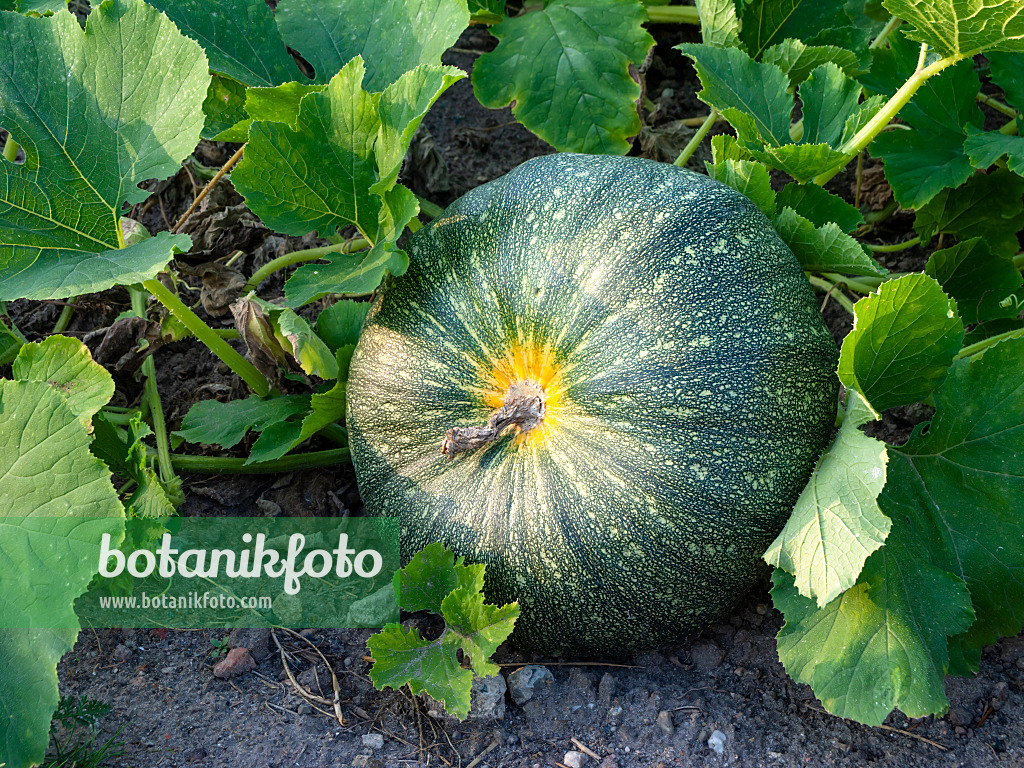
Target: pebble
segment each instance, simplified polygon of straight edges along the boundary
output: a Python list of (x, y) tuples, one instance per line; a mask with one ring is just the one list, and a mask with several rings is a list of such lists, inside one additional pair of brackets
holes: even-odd
[(312, 714), (312, 708), (310, 704), (303, 702), (297, 708), (298, 714), (303, 715), (308, 715)]
[(271, 633), (269, 628), (252, 628), (248, 629), (235, 629), (229, 634), (228, 643), (229, 648), (246, 648), (256, 662), (261, 662), (271, 654)]
[(667, 711), (663, 710), (658, 714), (656, 721), (658, 726), (666, 736), (673, 736), (675, 729), (672, 719), (671, 713)]
[(247, 648), (232, 648), (224, 659), (214, 666), (213, 671), (214, 676), (220, 678), (225, 679), (232, 678), (254, 669), (256, 665), (255, 661)]
[(587, 757), (584, 753), (577, 751), (570, 751), (566, 752), (562, 761), (567, 768), (582, 768), (584, 765)]
[(112, 655), (115, 662), (120, 663), (127, 661), (132, 655), (132, 649), (127, 645), (122, 643), (115, 647)]
[(605, 673), (600, 680), (598, 687), (598, 698), (602, 705), (607, 707), (610, 706), (612, 697), (615, 695), (616, 679), (609, 673)]
[(356, 755), (353, 759), (351, 764), (352, 768), (385, 768), (384, 764), (380, 761), (368, 755)]
[(709, 672), (717, 668), (723, 661), (725, 654), (713, 641), (697, 641), (691, 645), (689, 650), (690, 656), (697, 668), (703, 672)]
[(362, 745), (371, 749), (382, 749), (384, 745), (384, 738), (382, 734), (378, 733), (371, 733), (362, 735)]
[(708, 747), (718, 755), (723, 755), (725, 751), (726, 736), (722, 731), (715, 729), (707, 741)]
[(537, 685), (551, 685), (554, 681), (553, 675), (547, 667), (536, 665), (527, 665), (513, 672), (508, 677), (508, 688), (514, 702), (521, 706), (531, 699), (537, 691)]

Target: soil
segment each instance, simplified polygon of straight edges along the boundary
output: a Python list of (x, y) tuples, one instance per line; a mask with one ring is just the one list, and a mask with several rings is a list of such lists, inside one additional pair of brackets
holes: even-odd
[[(506, 675), (526, 663), (547, 664), (554, 678), (521, 706), (504, 697), (501, 717), (458, 722), (431, 717), (428, 706), (404, 692), (374, 690), (369, 682), (365, 630), (319, 630), (300, 637), (278, 633), (289, 662), (262, 636), (255, 669), (230, 680), (213, 677), (212, 642), (226, 636), (221, 631), (109, 630), (85, 632), (59, 666), (60, 693), (97, 699), (112, 707), (101, 723), (101, 741), (116, 733), (125, 753), (107, 763), (116, 766), (259, 768), (267, 766), (447, 766), (505, 768), (570, 764), (569, 750), (592, 751), (582, 764), (596, 766), (861, 766), (868, 763), (894, 767), (1024, 765), (1024, 638), (1010, 638), (985, 651), (979, 676), (948, 680), (949, 714), (913, 721), (895, 712), (882, 728), (870, 728), (826, 714), (808, 687), (791, 681), (779, 663), (774, 638), (782, 623), (762, 583), (691, 644), (626, 659), (578, 660), (529, 657), (504, 647), (496, 655)], [(403, 179), (418, 193), (443, 205), (533, 156), (554, 151), (514, 121), (509, 110), (482, 109), (466, 79), (447, 92), (424, 120)], [(183, 515), (360, 515), (362, 507), (350, 465), (289, 474), (241, 477), (186, 475)], [(646, 73), (647, 95), (656, 106), (635, 152), (671, 160), (693, 132), (674, 121), (707, 112), (694, 96), (698, 86), (691, 66), (670, 47), (694, 34), (686, 28), (657, 29), (659, 45)], [(244, 394), (238, 380), (200, 345), (188, 340), (166, 344), (156, 354), (159, 388), (172, 429), (193, 402), (211, 397), (227, 400)], [(206, 228), (203, 255), (181, 259), (192, 268), (193, 303), (199, 303), (203, 262), (244, 251), (233, 267), (246, 276), (275, 255), (324, 241), (276, 237), (236, 209), (219, 234)], [(133, 212), (153, 230), (168, 228), (204, 182), (187, 169), (169, 181), (150, 186), (155, 195)], [(126, 292), (118, 289), (81, 299), (68, 333), (85, 338), (95, 350), (103, 338), (89, 332), (109, 326), (129, 304)], [(342, 724), (327, 705), (310, 704), (295, 694), (288, 671), (308, 687), (324, 686), (330, 700), (330, 677), (309, 646), (317, 646), (339, 674)], [(58, 302), (15, 302), (11, 311), (30, 339), (46, 335), (61, 309)], [(870, 428), (875, 436), (901, 443), (928, 411), (912, 409), (891, 413)], [(471, 30), (444, 59), (469, 72), (476, 56), (495, 44), (486, 32)], [(908, 238), (913, 216), (898, 213), (871, 234), (883, 243)], [(868, 164), (863, 199), (877, 211), (891, 196)], [(822, 310), (838, 343), (851, 328), (851, 318), (832, 300)], [(220, 166), (238, 146), (203, 143), (195, 158), (206, 166)], [(130, 366), (117, 372), (121, 404), (133, 403), (141, 389)], [(920, 269), (924, 252), (916, 249), (893, 255), (892, 269)], [(227, 185), (209, 211), (223, 211), (242, 202)], [(852, 200), (852, 170), (834, 179), (831, 188)], [(280, 295), (284, 274), (263, 283), (261, 296)], [(230, 321), (214, 307), (203, 316), (226, 328)], [(720, 755), (707, 742), (717, 730), (723, 737)], [(706, 154), (690, 162), (699, 168)]]

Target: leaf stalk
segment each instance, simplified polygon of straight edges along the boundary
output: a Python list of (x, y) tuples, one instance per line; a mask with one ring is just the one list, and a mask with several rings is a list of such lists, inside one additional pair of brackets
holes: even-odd
[(356, 238), (346, 242), (292, 252), (271, 260), (258, 269), (250, 278), (243, 289), (243, 293), (247, 293), (256, 289), (262, 281), (278, 270), (294, 265), (323, 258), (333, 253), (351, 253), (371, 246), (370, 242), (364, 238)]

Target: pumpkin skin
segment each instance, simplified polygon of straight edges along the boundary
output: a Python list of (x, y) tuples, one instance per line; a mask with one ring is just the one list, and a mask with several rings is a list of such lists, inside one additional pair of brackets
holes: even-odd
[[(411, 264), (406, 275), (389, 281), (372, 306), (350, 366), (347, 421), (358, 484), (369, 515), (400, 517), (402, 559), (438, 540), (470, 562), (486, 563), (486, 593), (492, 603), (519, 601), (522, 612), (510, 640), (521, 647), (551, 654), (614, 655), (661, 647), (686, 640), (736, 601), (766, 568), (759, 557), (782, 528), (833, 428), (837, 398), (836, 349), (798, 262), (756, 206), (741, 194), (701, 174), (638, 158), (558, 154), (537, 158), (463, 196), (409, 241)], [(514, 383), (537, 382), (547, 395), (542, 424), (524, 433), (514, 425), (485, 447), (446, 458), (439, 449), (449, 428), (484, 425)]]

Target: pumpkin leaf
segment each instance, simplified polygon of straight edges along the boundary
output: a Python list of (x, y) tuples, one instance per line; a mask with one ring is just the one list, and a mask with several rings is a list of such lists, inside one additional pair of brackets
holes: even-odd
[(104, 368), (93, 360), (87, 347), (79, 340), (55, 334), (40, 342), (25, 344), (20, 351), (12, 369), (14, 378), (23, 380), (44, 382), (53, 387), (65, 400), (72, 412), (76, 414), (87, 431), (91, 429), (91, 421), (94, 414), (110, 401), (115, 389), (113, 378)]
[[(872, 155), (883, 160), (886, 176), (899, 203), (906, 208), (920, 208), (943, 189), (962, 185), (975, 171), (964, 150), (967, 126), (982, 127), (983, 116), (975, 101), (980, 85), (971, 61), (966, 61), (950, 67), (927, 79), (900, 113), (900, 118), (909, 129), (886, 131), (877, 136), (870, 146)], [(889, 38), (889, 48), (874, 50), (871, 73), (858, 79), (870, 90), (890, 96), (909, 78), (917, 67), (919, 48), (896, 31)]]
[(328, 267), (309, 266), (299, 269), (286, 286), (289, 303), (299, 306), (327, 293), (368, 293), (378, 285), (386, 270), (401, 275), (407, 264), (407, 255), (393, 244), (418, 209), (414, 195), (394, 182), (412, 131), (432, 103), (462, 74), (452, 67), (423, 66), (405, 74), (382, 94), (368, 93), (361, 88), (365, 68), (358, 56), (343, 68), (323, 91), (303, 94), (294, 124), (257, 120), (251, 126), (247, 151), (232, 175), (232, 182), (255, 213), (269, 226), (287, 234), (304, 235), (317, 230), (321, 236), (333, 235), (342, 226), (353, 225), (373, 246), (368, 253), (331, 255)]
[(811, 144), (826, 144), (838, 149), (846, 122), (858, 110), (862, 87), (854, 80), (846, 76), (836, 64), (829, 62), (814, 69), (799, 87), (798, 91), (802, 106), (803, 135), (800, 142)]
[(820, 609), (855, 584), (867, 557), (881, 546), (889, 533), (890, 521), (879, 509), (877, 498), (885, 485), (887, 456), (885, 444), (864, 434), (858, 427), (880, 417), (856, 390), (849, 390), (846, 414), (839, 432), (830, 448), (818, 461), (810, 480), (803, 490), (785, 527), (763, 556), (765, 561), (794, 575), (794, 586), (801, 595), (815, 600)]
[(181, 429), (173, 434), (189, 442), (203, 444), (219, 445), (223, 448), (233, 447), (243, 440), (250, 430), (262, 431), (274, 424), (285, 421), (306, 412), (309, 408), (309, 395), (289, 395), (264, 399), (253, 395), (244, 399), (222, 402), (214, 400), (203, 400), (193, 405), (183, 419)]
[(308, 94), (321, 92), (328, 86), (320, 84), (307, 84), (295, 82), (291, 82), (272, 87), (252, 87), (247, 90), (245, 96), (245, 111), (254, 120), (285, 123), (293, 126), (299, 114), (301, 99)]
[(789, 78), (793, 89), (806, 79), (814, 69), (824, 64), (830, 63), (836, 65), (847, 75), (852, 76), (860, 73), (857, 55), (850, 51), (833, 45), (819, 46), (809, 46), (797, 39), (789, 38), (766, 49), (761, 58), (762, 63), (777, 65)]
[(926, 432), (919, 427), (904, 446), (890, 450), (889, 481), (881, 498), (882, 508), (894, 521), (909, 516), (914, 524), (914, 536), (926, 543), (936, 565), (966, 582), (977, 619), (964, 636), (953, 640), (979, 657), (981, 647), (994, 643), (999, 636), (1016, 636), (1024, 624), (1024, 576), (1019, 565), (1024, 561), (1024, 522), (1020, 514), (1020, 499), (1024, 497), (1024, 473), (1019, 460), (1024, 448), (1024, 339), (1016, 338), (1001, 342), (980, 353), (956, 362), (935, 394), (936, 413)]
[[(199, 45), (183, 36), (166, 17), (138, 0), (111, 0), (93, 9), (84, 32), (73, 15), (62, 12), (40, 19), (7, 13), (0, 16), (0, 123), (27, 152), (24, 164), (0, 162), (0, 299), (64, 297), (147, 280), (164, 268), (176, 250), (189, 250), (189, 237), (165, 233), (122, 250), (119, 218), (123, 203), (141, 202), (149, 193), (136, 186), (145, 179), (168, 177), (195, 147), (204, 123), (202, 105), (210, 80), (206, 59)], [(24, 61), (37, 62), (32, 78), (24, 79)], [(132, 35), (119, 33), (130, 26)]]
[(206, 53), (211, 71), (248, 86), (271, 86), (304, 79), (296, 63), (286, 49), (272, 11), (262, 0), (153, 0), (149, 4), (166, 14), (186, 36), (198, 42)]
[(423, 65), (439, 65), (441, 54), (456, 42), (469, 23), (469, 12), (465, 0), (294, 0), (280, 0), (276, 12), (277, 23), (285, 43), (298, 52), (314, 67), (317, 83), (326, 83), (352, 59), (358, 56), (366, 63), (367, 69), (361, 85), (369, 92), (381, 92), (408, 71)]
[(324, 309), (317, 318), (315, 326), (317, 333), (329, 347), (336, 352), (342, 347), (355, 344), (358, 340), (362, 326), (370, 307), (370, 303), (350, 300), (341, 300)]
[(740, 30), (740, 25), (734, 0), (696, 0), (695, 4), (698, 10), (702, 40), (704, 44), (714, 47), (742, 47), (739, 34)]
[[(779, 146), (790, 142), (789, 130), (793, 99), (787, 92), (789, 79), (777, 65), (757, 62), (738, 48), (716, 48), (708, 45), (687, 43), (675, 47), (693, 60), (702, 86), (698, 98), (723, 113), (737, 130), (740, 144), (747, 148), (764, 144)], [(737, 112), (748, 117), (749, 121), (732, 119)]]
[(9, 319), (0, 310), (0, 366), (6, 365), (12, 362), (17, 356), (21, 348), (25, 342), (21, 336), (11, 327), (9, 327), (5, 321)]
[(752, 0), (743, 4), (741, 37), (753, 56), (758, 57), (770, 46), (783, 41), (788, 37), (809, 41), (823, 30), (850, 25), (850, 20), (845, 11), (846, 0)]
[(768, 169), (762, 164), (755, 161), (724, 159), (714, 163), (706, 163), (708, 175), (740, 192), (752, 200), (769, 219), (776, 215), (776, 192), (772, 189)]
[(1020, 3), (1003, 0), (882, 0), (887, 11), (914, 26), (907, 34), (910, 39), (929, 44), (943, 55), (969, 58), (983, 51), (1024, 51), (1024, 7)]
[(202, 137), (210, 140), (233, 141), (246, 141), (249, 123), (245, 110), (246, 86), (236, 80), (218, 75), (213, 75), (203, 105), (206, 120), (202, 132)]
[(854, 327), (843, 342), (838, 369), (839, 380), (847, 387), (859, 391), (876, 411), (925, 400), (942, 380), (961, 346), (963, 335), (963, 323), (957, 314), (956, 303), (947, 296), (935, 279), (927, 275), (916, 273), (883, 283), (877, 292), (855, 303)]
[(647, 15), (639, 0), (552, 0), (543, 7), (503, 21), (489, 30), (499, 41), (496, 49), (479, 57), (473, 67), (472, 80), (476, 97), (485, 106), (498, 109), (514, 102), (513, 114), (525, 127), (559, 150), (595, 154), (625, 154), (630, 147), (628, 139), (640, 132), (641, 124), (635, 107), (641, 88), (629, 73), (630, 64), (640, 66), (655, 41), (642, 27)]
[(831, 221), (820, 227), (816, 227), (806, 218), (796, 213), (792, 208), (784, 207), (772, 221), (781, 239), (791, 248), (805, 271), (836, 272), (845, 274), (882, 276), (886, 272), (875, 260), (868, 255), (860, 244), (840, 229), (839, 225)]
[(153, 433), (137, 413), (130, 418), (126, 429), (119, 429), (100, 415), (93, 418), (94, 436), (89, 449), (117, 475), (135, 481), (136, 487), (124, 504), (130, 517), (159, 518), (174, 515), (178, 504), (182, 501), (177, 485), (168, 488), (159, 479), (150, 462), (143, 439)]
[[(990, 76), (993, 83), (1002, 90), (1006, 101), (1020, 112), (1024, 111), (1024, 54), (995, 51), (990, 51), (985, 54), (990, 66)], [(1020, 122), (1020, 116), (1018, 116), (1018, 126)]]
[[(499, 674), (501, 669), (489, 661), (492, 654), (511, 632), (520, 610), (517, 603), (499, 606), (485, 604), (483, 592), (485, 565), (467, 565), (439, 543), (431, 543), (415, 555), (407, 566), (396, 573), (393, 582), (397, 603), (406, 611), (430, 611), (443, 617), (446, 629), (433, 641), (424, 640), (416, 629), (406, 630), (401, 624), (391, 624), (366, 641), (375, 662), (370, 673), (371, 680), (377, 688), (391, 687), (397, 689), (407, 684), (414, 693), (424, 691), (444, 704), (447, 711), (463, 719), (469, 714), (471, 689), (474, 674), (483, 677)], [(462, 668), (458, 662), (458, 649), (471, 661), (472, 670)]]
[(978, 236), (958, 243), (951, 247), (934, 252), (929, 258), (924, 271), (940, 283), (944, 291), (956, 301), (959, 314), (968, 325), (998, 318), (1012, 318), (1020, 312), (1016, 302), (1006, 300), (1022, 287), (1022, 276), (1010, 258), (991, 253), (986, 242)]
[(997, 130), (984, 132), (972, 125), (968, 125), (967, 130), (968, 137), (965, 142), (964, 148), (973, 165), (981, 170), (987, 168), (1003, 157), (1007, 157), (1007, 168), (1019, 175), (1024, 176), (1024, 136), (1004, 134)]
[(787, 616), (779, 637), (780, 660), (795, 679), (810, 684), (828, 711), (869, 724), (880, 723), (894, 706), (913, 718), (946, 710), (942, 679), (950, 668), (964, 674), (979, 657), (981, 647), (1020, 630), (1024, 622), (1024, 582), (1019, 565), (1024, 557), (1024, 525), (1019, 514), (1019, 500), (1024, 492), (1024, 474), (1015, 458), (1024, 450), (1024, 339), (1005, 340), (982, 353), (957, 361), (935, 393), (936, 415), (927, 429), (918, 428), (902, 448), (889, 448), (888, 480), (879, 499), (881, 509), (892, 519), (892, 528), (884, 546), (868, 558), (858, 584), (821, 610), (797, 593), (791, 576), (778, 568), (774, 575), (773, 601)]
[(4, 724), (4, 737), (0, 742), (0, 762), (13, 766), (41, 764), (49, 738), (50, 718), (58, 702), (56, 663), (74, 643), (79, 625), (72, 602), (84, 592), (95, 571), (102, 534), (107, 532), (115, 543), (123, 538), (124, 512), (111, 482), (110, 472), (89, 450), (90, 439), (79, 417), (55, 387), (40, 381), (0, 380), (0, 479), (0, 565), (5, 573), (19, 573), (19, 579), (6, 579), (0, 598), (0, 719)]
[(1011, 258), (1019, 251), (1017, 233), (1024, 228), (1024, 180), (1004, 169), (998, 168), (989, 173), (975, 175), (960, 187), (942, 191), (916, 213), (914, 227), (925, 243), (938, 233), (955, 234), (961, 240), (979, 237), (984, 239), (992, 253)]
[(799, 215), (807, 219), (816, 227), (821, 227), (834, 221), (844, 233), (850, 233), (865, 221), (863, 216), (857, 208), (836, 195), (813, 183), (802, 184), (788, 183), (777, 195), (779, 207), (790, 207)]
[(746, 147), (753, 156), (772, 167), (785, 172), (801, 183), (807, 182), (819, 174), (827, 172), (844, 163), (847, 157), (830, 145), (822, 143), (810, 143), (796, 144), (790, 143), (778, 147), (766, 146), (759, 148), (753, 145)]

